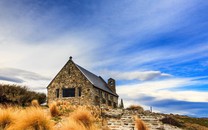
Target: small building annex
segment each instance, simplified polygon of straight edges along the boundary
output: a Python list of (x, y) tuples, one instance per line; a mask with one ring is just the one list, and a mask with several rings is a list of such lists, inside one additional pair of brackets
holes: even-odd
[(48, 103), (55, 101), (62, 100), (67, 101), (74, 105), (91, 105), (102, 106), (104, 107), (109, 106), (114, 108), (118, 106), (118, 96), (116, 93), (116, 87), (115, 80), (111, 78), (108, 79), (108, 83), (106, 83), (104, 79), (100, 76), (98, 76), (92, 73), (78, 65), (72, 60), (71, 56), (68, 61), (55, 77), (50, 83), (47, 87), (48, 99), (47, 97)]

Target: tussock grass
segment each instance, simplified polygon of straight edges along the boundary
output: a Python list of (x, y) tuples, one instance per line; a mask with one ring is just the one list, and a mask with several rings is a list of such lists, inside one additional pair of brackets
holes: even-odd
[(59, 114), (59, 112), (56, 102), (53, 102), (53, 103), (49, 105), (50, 113), (52, 117), (58, 116)]
[[(95, 120), (100, 120), (100, 118), (101, 114), (100, 116), (101, 111), (99, 107), (88, 105), (82, 105), (84, 106), (76, 105), (72, 105), (68, 102), (66, 101), (62, 101), (58, 100), (56, 103), (57, 108), (60, 116), (67, 116), (67, 117), (73, 112), (77, 110), (77, 108), (85, 109), (90, 111), (92, 115), (97, 119)], [(54, 103), (53, 101), (52, 105)]]
[(32, 100), (31, 103), (31, 105), (35, 107), (39, 107), (40, 106), (38, 100)]
[(137, 130), (148, 130), (147, 126), (145, 124), (142, 120), (137, 117), (135, 117), (135, 123)]
[(14, 108), (5, 108), (7, 109), (1, 108), (0, 111), (0, 129), (6, 129), (11, 126), (15, 122), (17, 117), (15, 112)]
[(79, 123), (81, 123), (87, 128), (88, 128), (92, 127), (94, 122), (95, 122), (95, 119), (90, 112), (90, 111), (87, 110), (82, 108), (79, 108), (79, 109), (72, 113), (70, 117)]
[(50, 118), (43, 109), (36, 107), (30, 107), (23, 110), (22, 110), (19, 116), (18, 120), (16, 120), (16, 122), (7, 129), (9, 130), (53, 130), (53, 126), (54, 126), (50, 119)]
[(94, 117), (89, 110), (82, 108), (78, 108), (77, 110), (72, 113), (68, 119), (63, 125), (65, 130), (75, 130), (77, 127), (77, 130), (78, 130), (78, 127), (81, 130), (98, 130), (97, 126), (95, 124), (95, 119)]
[(62, 125), (61, 130), (89, 130), (87, 129), (86, 128), (83, 124), (81, 124), (71, 118), (69, 118), (63, 123), (63, 127)]

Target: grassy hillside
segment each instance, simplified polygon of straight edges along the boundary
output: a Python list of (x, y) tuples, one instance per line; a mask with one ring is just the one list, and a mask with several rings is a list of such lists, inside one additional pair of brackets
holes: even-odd
[(166, 117), (161, 120), (164, 123), (173, 125), (181, 128), (187, 130), (208, 130), (208, 118), (195, 118), (186, 116), (178, 115), (174, 115), (170, 114), (172, 115), (166, 115)]

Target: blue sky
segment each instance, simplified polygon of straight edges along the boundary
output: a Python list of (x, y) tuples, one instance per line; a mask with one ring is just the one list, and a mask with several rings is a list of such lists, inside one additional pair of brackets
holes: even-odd
[(208, 117), (207, 107), (208, 109), (208, 75), (208, 14), (208, 2), (201, 0), (159, 0), (155, 1), (151, 0), (118, 0), (112, 1), (108, 0), (102, 1), (92, 0), (88, 1), (80, 0), (61, 0), (57, 1), (51, 0), (0, 0), (0, 83), (6, 83), (26, 85), (33, 90), (46, 92), (45, 88), (62, 67), (67, 61), (69, 56), (73, 56), (73, 60), (78, 64), (107, 80), (108, 76), (117, 79), (117, 91), (121, 98), (123, 98), (126, 106), (133, 104), (140, 104), (147, 110), (151, 105), (154, 111), (168, 113), (172, 113), (185, 114), (200, 117)]

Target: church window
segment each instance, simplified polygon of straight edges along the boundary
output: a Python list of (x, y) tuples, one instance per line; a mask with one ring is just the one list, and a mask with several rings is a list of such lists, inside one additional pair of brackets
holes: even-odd
[(111, 106), (111, 101), (108, 101), (108, 106)]
[(63, 97), (75, 97), (75, 88), (63, 88), (62, 93), (63, 91), (62, 95), (63, 93)]
[(117, 103), (114, 102), (113, 105), (114, 109), (115, 108), (117, 107)]
[(105, 104), (106, 102), (106, 101), (103, 97), (102, 99), (102, 103)]
[(111, 94), (110, 99), (113, 100), (113, 96)]
[(108, 95), (109, 94), (105, 93), (105, 99), (108, 99)]
[(59, 98), (59, 89), (56, 89), (56, 98)]
[(79, 87), (78, 90), (78, 95), (80, 98), (81, 94), (81, 87)]

